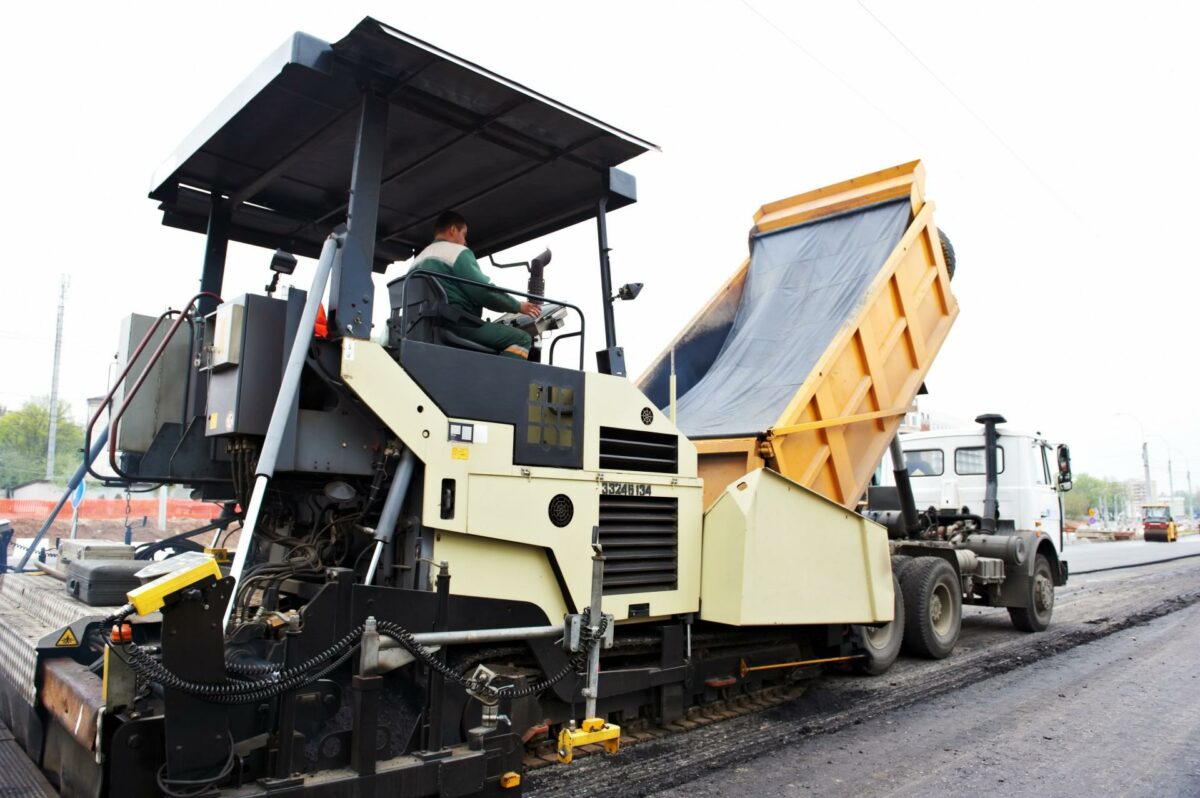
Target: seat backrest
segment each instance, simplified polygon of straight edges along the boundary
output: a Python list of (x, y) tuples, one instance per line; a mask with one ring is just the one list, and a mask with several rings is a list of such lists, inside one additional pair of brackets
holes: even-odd
[(437, 329), (440, 324), (438, 306), (448, 302), (444, 287), (431, 274), (419, 273), (408, 276), (406, 292), (404, 276), (388, 283), (392, 311), (391, 320), (393, 337), (432, 343), (438, 340)]

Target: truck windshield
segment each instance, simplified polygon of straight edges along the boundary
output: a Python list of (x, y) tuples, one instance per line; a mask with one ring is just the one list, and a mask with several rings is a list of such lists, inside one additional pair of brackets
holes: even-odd
[(1149, 520), (1166, 520), (1169, 516), (1169, 511), (1167, 507), (1145, 507), (1143, 510), (1143, 518)]

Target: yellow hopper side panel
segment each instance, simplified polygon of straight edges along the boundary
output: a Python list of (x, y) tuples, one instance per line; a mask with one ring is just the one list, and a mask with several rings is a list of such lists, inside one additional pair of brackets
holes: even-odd
[(894, 606), (886, 529), (771, 471), (759, 468), (729, 486), (704, 517), (700, 615), (703, 620), (733, 625), (786, 625), (891, 622)]

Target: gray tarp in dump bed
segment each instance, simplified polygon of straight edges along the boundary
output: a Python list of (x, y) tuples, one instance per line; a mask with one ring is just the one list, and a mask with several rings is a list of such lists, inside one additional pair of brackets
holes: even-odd
[[(697, 381), (678, 400), (678, 425), (691, 438), (732, 437), (757, 434), (773, 426), (841, 328), (857, 316), (868, 287), (902, 237), (910, 221), (911, 204), (906, 200), (883, 204), (754, 238), (751, 262), (733, 324), (716, 357)], [(667, 402), (664, 375), (652, 373), (643, 382), (651, 399), (663, 407)], [(677, 350), (677, 374), (695, 370), (692, 363), (680, 363), (691, 358), (710, 359), (711, 353)], [(664, 359), (658, 370), (665, 371), (670, 360)]]

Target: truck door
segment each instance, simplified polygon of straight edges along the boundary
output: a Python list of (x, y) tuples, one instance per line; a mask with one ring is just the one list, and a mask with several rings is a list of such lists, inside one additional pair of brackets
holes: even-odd
[(1034, 463), (1036, 505), (1039, 510), (1042, 531), (1050, 537), (1060, 552), (1065, 538), (1061, 510), (1060, 496), (1055, 486), (1054, 475), (1057, 471), (1051, 467), (1055, 462), (1055, 455), (1047, 441), (1035, 440), (1035, 465)]

